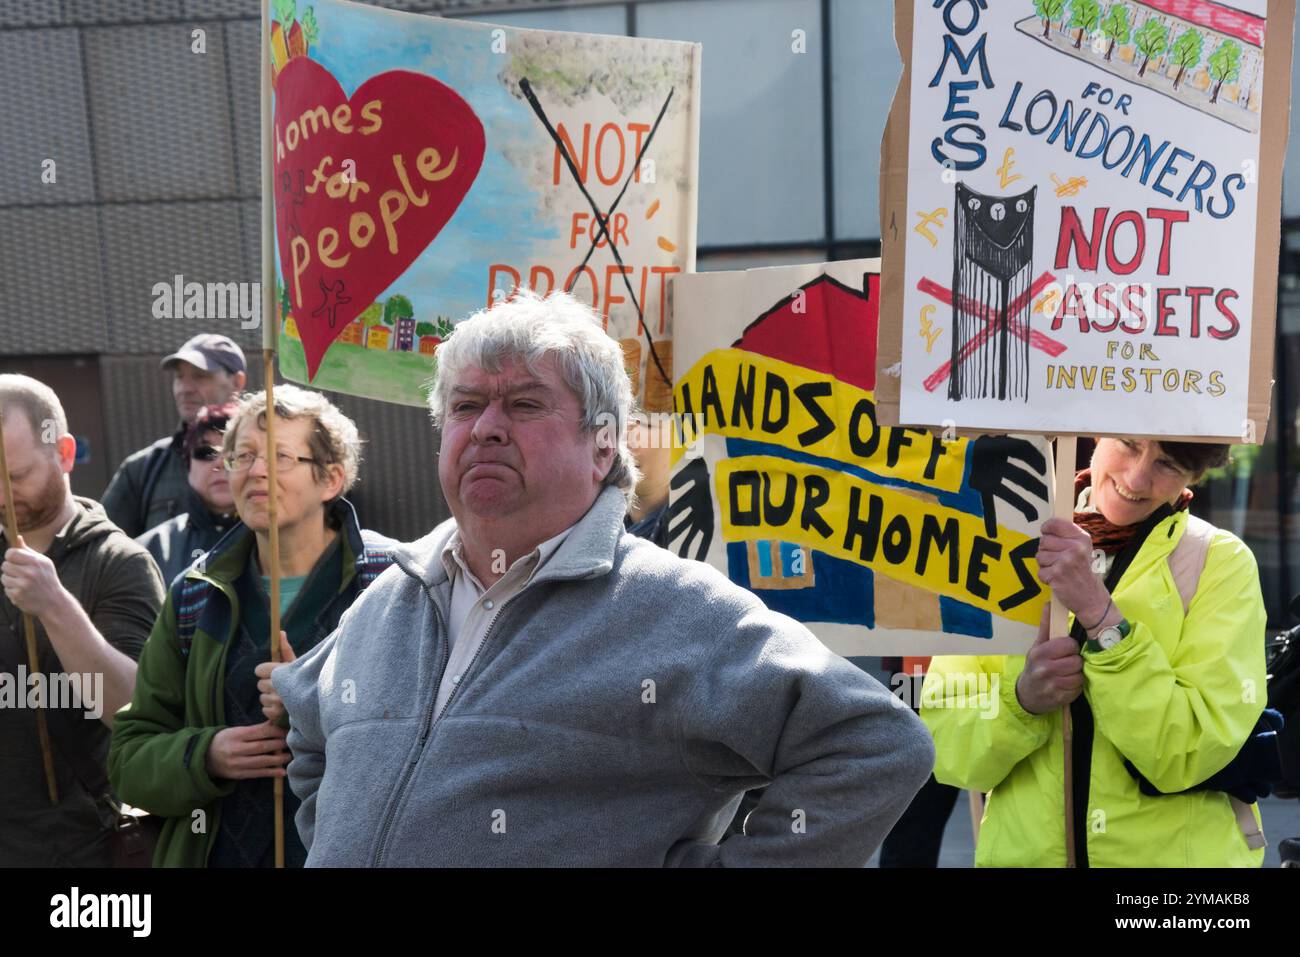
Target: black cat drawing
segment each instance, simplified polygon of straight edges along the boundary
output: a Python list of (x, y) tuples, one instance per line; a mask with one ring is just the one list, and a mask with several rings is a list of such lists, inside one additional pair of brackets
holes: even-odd
[(952, 352), (948, 396), (952, 400), (971, 398), (1019, 399), (1027, 402), (1029, 373), (1030, 285), (1033, 280), (1033, 222), (1036, 188), (1015, 196), (1001, 197), (978, 193), (960, 182), (956, 184), (955, 238), (953, 245), (953, 290)]

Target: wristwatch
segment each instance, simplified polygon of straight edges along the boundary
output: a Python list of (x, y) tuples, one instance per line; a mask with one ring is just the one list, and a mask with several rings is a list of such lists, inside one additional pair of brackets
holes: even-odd
[(1105, 627), (1093, 638), (1088, 639), (1085, 644), (1085, 649), (1089, 652), (1096, 653), (1108, 650), (1118, 644), (1131, 633), (1131, 627), (1127, 619), (1122, 618), (1117, 625)]

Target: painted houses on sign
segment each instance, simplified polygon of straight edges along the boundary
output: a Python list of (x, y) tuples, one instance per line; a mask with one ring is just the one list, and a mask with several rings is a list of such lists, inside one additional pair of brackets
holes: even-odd
[(414, 342), (416, 322), (414, 318), (406, 317), (396, 319), (396, 342), (394, 347), (395, 351), (409, 352), (414, 350)]
[(1064, 53), (1088, 61), (1112, 74), (1153, 88), (1249, 132), (1257, 131), (1262, 103), (1265, 18), (1216, 0), (1126, 0), (1109, 4), (1068, 2), (1064, 0), (1024, 0), (1027, 9), (1032, 2), (1033, 13), (1018, 22), (1017, 28)]
[(359, 317), (346, 325), (338, 340), (338, 342), (355, 345), (363, 345), (363, 326), (361, 318)]

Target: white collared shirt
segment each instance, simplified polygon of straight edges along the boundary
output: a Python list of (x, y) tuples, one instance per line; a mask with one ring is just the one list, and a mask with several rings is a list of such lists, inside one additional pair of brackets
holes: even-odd
[(502, 606), (529, 585), (537, 573), (555, 553), (577, 523), (537, 546), (533, 551), (517, 559), (493, 585), (485, 589), (464, 561), (463, 544), (457, 529), (442, 551), (441, 557), (451, 582), (451, 595), (448, 628), (449, 655), (436, 698), (434, 715), (439, 715), (448, 698), (465, 675), (476, 656), (491, 625)]

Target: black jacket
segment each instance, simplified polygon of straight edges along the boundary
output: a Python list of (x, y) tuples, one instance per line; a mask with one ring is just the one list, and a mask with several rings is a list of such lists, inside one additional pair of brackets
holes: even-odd
[(186, 428), (183, 423), (172, 436), (161, 439), (127, 457), (112, 478), (102, 497), (102, 504), (109, 519), (133, 539), (186, 510), (191, 490), (188, 480), (188, 470), (182, 454), (182, 444)]
[(186, 511), (154, 527), (135, 540), (147, 549), (158, 565), (165, 584), (170, 584), (177, 576), (188, 568), (195, 558), (212, 548), (225, 533), (239, 521), (234, 515), (223, 521), (213, 515), (191, 489)]

